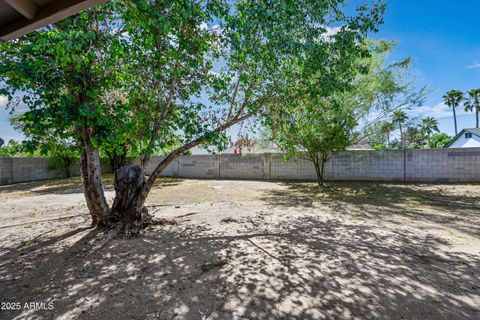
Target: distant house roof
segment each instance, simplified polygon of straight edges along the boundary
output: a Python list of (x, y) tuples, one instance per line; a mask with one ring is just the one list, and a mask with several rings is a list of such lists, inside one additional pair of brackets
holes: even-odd
[(4, 141), (1, 137), (0, 139), (0, 147), (2, 147), (4, 143)]
[(465, 133), (467, 132), (480, 138), (480, 128), (467, 128), (462, 130), (456, 135), (456, 136), (451, 139), (449, 143), (444, 146), (444, 148), (448, 148), (460, 137)]

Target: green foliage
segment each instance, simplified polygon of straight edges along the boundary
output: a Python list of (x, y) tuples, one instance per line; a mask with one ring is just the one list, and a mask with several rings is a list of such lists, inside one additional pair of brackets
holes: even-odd
[[(318, 132), (315, 124), (304, 121), (305, 129), (292, 131), (314, 139), (320, 136), (326, 145), (322, 150), (344, 148), (354, 135), (358, 119), (366, 115), (373, 101), (381, 108), (391, 105), (395, 94), (406, 89), (393, 79), (395, 70), (405, 68), (409, 61), (396, 64), (391, 69), (377, 70), (384, 60), (381, 54), (387, 52), (392, 44), (380, 41), (377, 46), (365, 40), (368, 34), (375, 31), (382, 22), (385, 5), (382, 0), (372, 0), (357, 8), (353, 16), (347, 16), (340, 9), (347, 1), (287, 0), (126, 0), (107, 2), (12, 42), (0, 45), (0, 83), (11, 104), (20, 97), (29, 110), (19, 117), (23, 130), (33, 142), (67, 142), (79, 147), (85, 194), (93, 223), (108, 224), (110, 218), (116, 219), (125, 212), (134, 214), (129, 223), (139, 217), (149, 191), (162, 170), (179, 155), (200, 144), (212, 145), (220, 149), (227, 144), (226, 129), (249, 118), (261, 117), (267, 124), (279, 114), (319, 119), (323, 132)], [(107, 203), (102, 187), (99, 164), (99, 153), (121, 165), (127, 154), (141, 157), (143, 168), (151, 156), (160, 150), (170, 152), (145, 181), (133, 190), (125, 188), (111, 209)], [(335, 34), (327, 35), (330, 26), (341, 26)], [(281, 128), (289, 128), (287, 116), (283, 118)], [(62, 156), (69, 158), (70, 153), (58, 153)]]
[(73, 144), (64, 141), (61, 143), (58, 142), (54, 143), (43, 143), (40, 147), (45, 155), (48, 155), (51, 160), (51, 169), (56, 170), (62, 170), (68, 179), (71, 175), (72, 166), (78, 162), (79, 157), (79, 153), (77, 147)]
[(396, 124), (400, 126), (404, 124), (408, 119), (408, 117), (405, 111), (403, 110), (397, 110), (392, 113), (392, 123)]
[[(393, 112), (392, 122), (384, 120), (379, 122), (377, 126), (373, 126), (369, 136), (369, 142), (373, 149), (378, 148), (378, 145), (384, 145), (389, 148), (401, 148), (405, 147), (410, 149), (431, 148), (431, 137), (434, 132), (439, 132), (437, 119), (430, 117), (422, 118), (420, 122), (416, 119), (409, 119), (405, 112)], [(403, 125), (402, 130), (401, 141), (399, 140), (390, 141), (386, 134), (390, 135), (395, 131), (394, 124), (395, 122)]]
[(18, 117), (23, 132), (33, 139), (48, 140), (53, 136), (55, 140), (70, 139), (81, 142), (85, 130), (89, 131), (92, 140), (98, 147), (103, 143), (109, 144), (124, 139), (128, 129), (130, 112), (114, 94), (123, 80), (121, 70), (122, 44), (115, 32), (120, 5), (113, 3), (98, 6), (14, 41), (1, 44), (0, 51), (0, 79), (3, 84), (3, 91), (11, 102), (20, 97), (22, 102), (28, 107), (28, 111)]
[(24, 142), (18, 142), (12, 139), (6, 144), (1, 147), (0, 148), (0, 157), (27, 157), (32, 155), (32, 152), (29, 150)]
[(383, 150), (387, 149), (386, 145), (384, 144), (375, 144), (373, 147), (374, 150)]
[(444, 133), (437, 133), (432, 136), (428, 144), (428, 147), (431, 148), (444, 148), (446, 144), (450, 142), (452, 138), (448, 135)]
[(366, 139), (371, 147), (375, 149), (382, 148), (392, 148), (391, 141), (391, 136), (395, 129), (395, 124), (390, 121), (381, 119), (371, 125), (365, 129), (365, 133)]
[(473, 89), (467, 92), (468, 96), (465, 100), (465, 111), (470, 111), (475, 112), (476, 122), (476, 128), (479, 128), (480, 124), (479, 114), (480, 112), (480, 88), (478, 89)]
[[(289, 157), (297, 155), (304, 151), (307, 159), (314, 163), (317, 173), (319, 184), (323, 184), (323, 172), (325, 163), (331, 155), (361, 140), (373, 132), (372, 127), (376, 126), (380, 128), (376, 114), (385, 115), (398, 107), (398, 95), (407, 96), (407, 100), (402, 101), (401, 105), (417, 102), (417, 95), (409, 95), (409, 87), (402, 82), (400, 76), (403, 72), (404, 64), (397, 64), (385, 67), (384, 63), (394, 44), (384, 41), (374, 42), (363, 39), (364, 47), (371, 54), (356, 56), (358, 51), (354, 50), (348, 53), (357, 59), (350, 60), (352, 64), (348, 69), (353, 74), (339, 74), (327, 81), (341, 83), (342, 85), (335, 87), (327, 93), (322, 81), (314, 75), (304, 74), (290, 91), (281, 109), (274, 110), (270, 119), (267, 123), (271, 128), (275, 142), (287, 153)], [(314, 88), (320, 87), (322, 90), (312, 89), (312, 83)], [(372, 122), (368, 121), (371, 117), (376, 119)], [(331, 63), (346, 63), (343, 61)], [(333, 64), (332, 69), (337, 68)]]
[(457, 125), (456, 113), (456, 109), (464, 100), (464, 94), (462, 91), (456, 90), (450, 90), (443, 96), (444, 102), (448, 107), (452, 108), (452, 110), (454, 118), (455, 134), (459, 133), (458, 132)]
[[(311, 82), (303, 87), (311, 93), (346, 87), (358, 71), (351, 68), (358, 57), (369, 55), (369, 50), (361, 43), (367, 32), (374, 30), (382, 20), (384, 4), (379, 1), (370, 6), (359, 6), (356, 16), (347, 17), (338, 9), (344, 1), (320, 2), (311, 0), (291, 1), (244, 0), (231, 2), (211, 0), (203, 1), (151, 1), (137, 0), (123, 2), (111, 1), (88, 10), (12, 42), (1, 44), (0, 80), (5, 84), (2, 91), (13, 103), (18, 96), (30, 109), (18, 118), (23, 123), (22, 130), (34, 139), (44, 137), (46, 128), (55, 138), (82, 141), (87, 137), (106, 155), (121, 155), (125, 153), (146, 158), (160, 150), (169, 150), (201, 137), (205, 143), (223, 146), (229, 141), (222, 132), (224, 127), (261, 112), (264, 107), (280, 96), (288, 82), (300, 75), (311, 74)], [(342, 28), (330, 38), (325, 37), (326, 25), (343, 24)], [(209, 103), (195, 102), (201, 96), (209, 98)], [(221, 70), (212, 71), (215, 64), (222, 64)], [(324, 86), (314, 85), (320, 81)]]
[(443, 97), (445, 103), (448, 107), (455, 108), (459, 106), (462, 102), (464, 99), (464, 94), (462, 91), (458, 90), (449, 90)]

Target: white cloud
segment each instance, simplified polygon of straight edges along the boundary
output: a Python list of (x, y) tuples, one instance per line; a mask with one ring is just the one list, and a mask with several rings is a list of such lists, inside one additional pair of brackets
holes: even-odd
[(326, 34), (325, 32), (324, 36), (329, 37), (333, 36), (334, 35), (340, 31), (341, 29), (341, 27), (332, 27), (327, 26), (325, 27), (326, 31)]
[[(442, 101), (436, 105), (430, 106), (423, 106), (411, 109), (406, 112), (413, 117), (427, 117), (425, 116), (433, 117), (439, 119), (445, 118), (449, 118), (453, 117), (453, 113), (451, 108), (446, 106)], [(457, 116), (467, 114), (463, 106), (456, 107), (456, 112)]]
[(326, 30), (321, 36), (321, 38), (327, 41), (331, 41), (332, 40), (331, 38), (341, 30), (341, 27), (336, 27), (324, 26), (322, 27)]
[(6, 107), (8, 100), (8, 98), (6, 96), (0, 95), (0, 107)]
[(474, 64), (467, 67), (469, 69), (479, 69), (480, 67), (480, 63), (474, 63)]

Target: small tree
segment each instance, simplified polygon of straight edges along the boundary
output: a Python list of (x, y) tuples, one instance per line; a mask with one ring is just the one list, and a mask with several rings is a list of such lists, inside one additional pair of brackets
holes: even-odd
[[(400, 82), (402, 71), (408, 64), (397, 64), (385, 67), (384, 62), (392, 48), (393, 44), (388, 42), (381, 41), (369, 45), (369, 49), (373, 56), (368, 58), (360, 57), (349, 68), (357, 73), (345, 84), (345, 74), (336, 74), (337, 86), (330, 86), (332, 79), (322, 80), (307, 75), (296, 84), (301, 87), (306, 84), (305, 90), (297, 90), (302, 94), (290, 96), (281, 110), (274, 113), (269, 123), (274, 139), (280, 148), (286, 151), (288, 157), (297, 156), (303, 157), (313, 163), (316, 171), (318, 186), (324, 186), (325, 164), (332, 155), (359, 141), (364, 140), (370, 128), (384, 117), (400, 106), (404, 106), (419, 100), (419, 94), (409, 94), (409, 86)], [(317, 87), (321, 87), (322, 91), (316, 91)], [(325, 88), (331, 88), (329, 92), (325, 92)], [(326, 86), (320, 81), (327, 81)], [(334, 69), (339, 66), (330, 66)], [(338, 84), (343, 83), (343, 87)], [(368, 120), (373, 117), (373, 121)]]
[(77, 163), (79, 158), (79, 154), (78, 149), (75, 144), (65, 141), (60, 142), (62, 143), (49, 143), (41, 147), (42, 149), (45, 148), (44, 154), (50, 157), (52, 164), (52, 169), (62, 170), (64, 173), (66, 178), (70, 178), (71, 174), (72, 166)]
[[(321, 99), (315, 103), (315, 108), (310, 104), (296, 105), (294, 113), (281, 116), (285, 122), (279, 124), (275, 131), (276, 140), (281, 148), (288, 151), (289, 156), (298, 155), (305, 158), (313, 163), (316, 173), (318, 185), (323, 187), (325, 174), (325, 166), (328, 160), (336, 151), (343, 150), (350, 145), (356, 137), (354, 130), (358, 123), (356, 118), (356, 114), (351, 106), (339, 97), (331, 97), (333, 98)], [(304, 150), (304, 154), (300, 153)]]
[(243, 154), (242, 153), (245, 148), (249, 153), (255, 146), (257, 141), (253, 138), (249, 137), (248, 133), (241, 133), (234, 142), (231, 143), (232, 146), (236, 148), (239, 152), (239, 154)]

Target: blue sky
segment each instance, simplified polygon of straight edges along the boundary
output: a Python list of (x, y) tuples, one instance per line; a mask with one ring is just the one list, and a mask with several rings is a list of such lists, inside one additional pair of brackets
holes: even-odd
[[(374, 39), (384, 38), (398, 41), (398, 45), (392, 57), (393, 60), (401, 60), (409, 56), (414, 59), (413, 68), (418, 86), (426, 85), (432, 91), (427, 98), (425, 105), (415, 110), (408, 111), (411, 116), (432, 116), (439, 119), (441, 131), (452, 135), (454, 131), (452, 112), (442, 104), (442, 94), (451, 89), (467, 90), (480, 87), (480, 1), (472, 0), (459, 0), (455, 1), (439, 0), (387, 0), (388, 4), (385, 19), (385, 24), (381, 26), (378, 34), (372, 35)], [(21, 134), (13, 130), (8, 123), (8, 111), (3, 107), (6, 101), (0, 96), (0, 136), (7, 141), (12, 138), (21, 139)], [(475, 123), (473, 113), (466, 114), (459, 109), (458, 124), (459, 129), (467, 127), (474, 127)], [(355, 0), (351, 4), (365, 2), (361, 0)]]
[[(439, 119), (441, 131), (453, 135), (454, 129), (452, 111), (442, 104), (442, 95), (450, 89), (456, 89), (464, 91), (480, 87), (480, 1), (464, 0), (451, 1), (443, 0), (386, 0), (388, 2), (384, 25), (380, 27), (380, 32), (372, 37), (398, 40), (398, 45), (391, 58), (398, 60), (408, 57), (414, 58), (413, 68), (418, 86), (425, 85), (432, 91), (429, 95), (423, 107), (409, 112), (412, 116), (432, 116)], [(475, 126), (474, 113), (468, 113), (458, 110), (460, 114), (458, 118), (458, 129)]]

